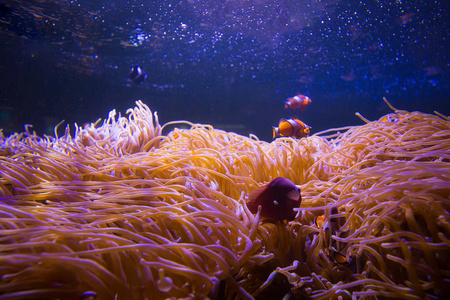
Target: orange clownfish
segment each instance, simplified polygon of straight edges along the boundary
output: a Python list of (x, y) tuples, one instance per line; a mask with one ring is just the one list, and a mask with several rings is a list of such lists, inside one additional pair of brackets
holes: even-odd
[(290, 221), (295, 219), (296, 213), (293, 209), (299, 207), (301, 203), (301, 198), (300, 189), (288, 179), (282, 177), (278, 177), (266, 185), (258, 188), (250, 192), (246, 202), (247, 206), (252, 213), (257, 213), (258, 209), (258, 206), (261, 206), (261, 211), (260, 215), (262, 219), (266, 219), (279, 221), (286, 220)]
[(345, 264), (349, 262), (349, 261), (346, 256), (339, 252), (333, 247), (331, 247), (331, 251), (329, 256), (335, 261), (340, 264)]
[(325, 216), (323, 215), (319, 215), (321, 216), (316, 216), (314, 220), (314, 223), (318, 229), (321, 229), (323, 226), (325, 222)]
[(349, 262), (346, 256), (341, 253), (334, 248), (332, 244), (333, 244), (332, 236), (336, 235), (336, 231), (339, 231), (345, 222), (345, 217), (336, 217), (338, 214), (338, 210), (336, 206), (333, 206), (330, 215), (329, 220), (325, 219), (325, 215), (316, 216), (314, 220), (315, 225), (318, 229), (323, 230), (323, 238), (324, 248), (325, 252), (331, 259), (340, 264), (345, 264)]
[(386, 123), (391, 123), (400, 121), (405, 118), (404, 117), (397, 114), (389, 114), (384, 116), (378, 121)]
[(324, 225), (325, 223), (325, 227), (329, 227), (333, 230), (333, 235), (335, 231), (340, 231), (341, 227), (343, 227), (346, 221), (344, 216), (337, 217), (338, 213), (338, 210), (336, 206), (332, 206), (331, 213), (328, 221), (325, 219), (325, 215), (316, 216), (314, 220), (314, 222), (317, 228), (321, 229)]
[(273, 127), (273, 138), (278, 137), (276, 136), (301, 138), (309, 136), (310, 132), (310, 127), (296, 117), (295, 117), (291, 119), (281, 119), (279, 123), (278, 127)]
[(285, 102), (285, 108), (288, 109), (293, 109), (295, 110), (299, 108), (302, 113), (311, 102), (311, 99), (307, 96), (299, 94), (298, 94), (293, 97), (289, 97)]

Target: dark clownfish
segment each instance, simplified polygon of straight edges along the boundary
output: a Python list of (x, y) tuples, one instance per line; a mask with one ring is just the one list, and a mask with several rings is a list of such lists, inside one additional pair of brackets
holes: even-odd
[(296, 117), (295, 117), (291, 119), (281, 119), (278, 127), (273, 127), (273, 138), (278, 137), (276, 136), (301, 138), (309, 136), (310, 132), (310, 127)]
[(289, 97), (285, 102), (285, 108), (288, 109), (293, 109), (295, 110), (299, 108), (302, 113), (311, 102), (311, 99), (307, 96), (299, 94), (298, 94), (293, 97)]
[(134, 82), (136, 83), (140, 83), (144, 81), (147, 77), (147, 75), (140, 67), (136, 65), (136, 66), (132, 68), (129, 74), (129, 78)]
[(247, 206), (252, 213), (256, 214), (258, 210), (258, 206), (261, 206), (261, 214), (260, 212), (261, 219), (267, 219), (279, 221), (286, 220), (290, 221), (295, 219), (296, 213), (293, 209), (299, 207), (301, 203), (301, 198), (300, 189), (288, 179), (282, 177), (278, 177), (266, 185), (255, 189), (256, 190), (251, 191), (246, 202)]

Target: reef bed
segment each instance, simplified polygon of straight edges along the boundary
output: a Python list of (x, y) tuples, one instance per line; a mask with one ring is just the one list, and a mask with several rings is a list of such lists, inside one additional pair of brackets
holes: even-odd
[[(282, 138), (270, 143), (213, 128), (212, 126), (184, 122), (190, 129), (175, 128), (164, 136), (156, 114), (139, 100), (136, 107), (127, 111), (128, 117), (117, 116), (114, 110), (100, 126), (99, 122), (83, 127), (76, 126), (73, 134), (68, 126), (63, 136), (39, 136), (26, 127), (26, 132), (0, 137), (0, 299), (283, 299), (393, 299), (439, 299), (450, 293), (450, 122), (448, 117), (417, 112), (398, 111), (360, 126), (352, 126), (300, 139)], [(294, 221), (261, 222), (259, 214), (251, 214), (245, 201), (249, 192), (278, 177), (286, 177), (301, 188), (302, 201)], [(335, 228), (317, 226), (317, 216)]]

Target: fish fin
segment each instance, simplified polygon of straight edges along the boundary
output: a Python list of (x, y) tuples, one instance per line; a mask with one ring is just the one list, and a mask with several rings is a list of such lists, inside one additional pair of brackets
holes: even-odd
[(281, 177), (277, 177), (267, 184), (267, 186), (271, 186), (271, 187), (279, 185), (279, 184), (284, 182), (288, 179)]
[(275, 127), (273, 127), (273, 140), (277, 135), (277, 128)]
[(286, 194), (286, 196), (287, 198), (293, 201), (298, 201), (300, 197), (300, 193), (297, 190), (293, 190)]
[(257, 198), (266, 190), (267, 186), (266, 184), (265, 186), (259, 187), (253, 190), (249, 193), (247, 202), (250, 203), (254, 203)]
[(280, 131), (280, 128), (283, 128), (283, 125), (287, 123), (290, 124), (288, 121), (289, 120), (283, 119), (282, 118), (279, 122), (279, 126), (278, 127)]
[(340, 264), (344, 264), (348, 261), (346, 256), (337, 251), (333, 248), (332, 250), (332, 254), (333, 258), (336, 262)]

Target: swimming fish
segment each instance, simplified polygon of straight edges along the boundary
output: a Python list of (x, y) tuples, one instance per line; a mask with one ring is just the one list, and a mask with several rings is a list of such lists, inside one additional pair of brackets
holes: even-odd
[(129, 78), (134, 82), (136, 83), (140, 83), (144, 81), (147, 77), (147, 75), (137, 64), (136, 66), (132, 68), (129, 74)]
[(278, 177), (266, 185), (258, 188), (250, 192), (246, 202), (247, 206), (252, 213), (257, 213), (258, 209), (258, 206), (261, 206), (261, 211), (260, 215), (262, 219), (279, 220), (277, 221), (288, 220), (290, 221), (295, 219), (296, 213), (293, 209), (299, 207), (301, 203), (301, 196), (300, 189), (288, 179), (282, 177)]
[(333, 260), (340, 264), (344, 264), (348, 263), (348, 260), (346, 256), (339, 252), (333, 247), (331, 247), (330, 258), (335, 259)]
[(281, 119), (279, 123), (278, 127), (273, 127), (273, 138), (278, 137), (276, 136), (301, 138), (306, 137), (310, 134), (310, 127), (296, 117), (291, 118), (293, 119)]
[(400, 121), (405, 118), (396, 114), (389, 114), (384, 116), (378, 121), (386, 123), (392, 123)]
[(339, 212), (336, 206), (332, 206), (331, 212), (328, 223), (325, 219), (325, 215), (322, 215), (315, 217), (314, 222), (317, 228), (321, 229), (324, 225), (327, 227), (329, 226), (332, 230), (334, 235), (335, 230), (336, 231), (340, 231), (340, 229), (345, 223), (346, 222), (345, 217), (342, 216), (338, 217), (337, 216)]
[(341, 227), (345, 224), (345, 217), (336, 217), (338, 214), (338, 210), (336, 206), (331, 207), (331, 213), (328, 221), (324, 215), (317, 216), (314, 220), (315, 225), (319, 229), (323, 229), (323, 236), (324, 250), (326, 254), (332, 259), (340, 264), (344, 264), (348, 262), (348, 260), (346, 256), (342, 254), (338, 251), (332, 246), (333, 242), (332, 237), (336, 235), (336, 231), (339, 231)]
[(293, 109), (295, 110), (299, 108), (302, 113), (311, 102), (311, 99), (307, 96), (300, 94), (298, 94), (293, 97), (289, 97), (285, 102), (285, 108), (288, 109)]
[(410, 22), (411, 22), (415, 14), (413, 13), (407, 13), (400, 16), (396, 19), (396, 23), (399, 25), (405, 25)]
[(321, 229), (325, 221), (325, 216), (323, 215), (319, 215), (321, 216), (316, 216), (314, 220), (314, 222), (317, 228)]

